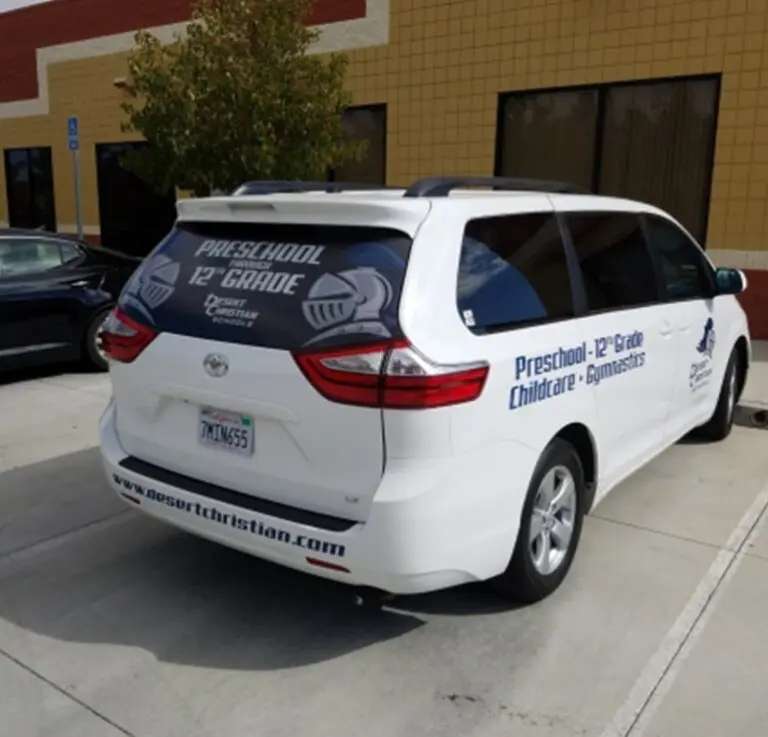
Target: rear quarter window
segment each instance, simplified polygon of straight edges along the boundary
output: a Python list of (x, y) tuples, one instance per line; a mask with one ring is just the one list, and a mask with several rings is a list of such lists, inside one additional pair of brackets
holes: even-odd
[(462, 320), (471, 331), (479, 334), (572, 317), (574, 310), (568, 266), (558, 223), (553, 213), (532, 213), (528, 214), (477, 219), (468, 222), (462, 244), (457, 285), (457, 304)]
[(401, 336), (398, 320), (399, 299), (411, 245), (410, 236), (396, 230), (368, 227), (241, 223), (180, 223), (132, 276), (119, 301), (129, 315), (162, 331), (189, 336), (284, 350), (366, 343)]

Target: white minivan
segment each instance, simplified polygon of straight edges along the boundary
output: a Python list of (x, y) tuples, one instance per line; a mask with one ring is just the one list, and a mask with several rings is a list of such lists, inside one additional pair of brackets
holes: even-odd
[(406, 190), (306, 182), (252, 183), (227, 196), (179, 201), (177, 223), (130, 280), (102, 333), (114, 395), (101, 421), (101, 452), (109, 481), (117, 494), (137, 509), (184, 530), (289, 567), (389, 595), (423, 592), (490, 579), (508, 596), (530, 603), (551, 594), (566, 576), (577, 548), (584, 516), (618, 483), (692, 430), (713, 441), (727, 437), (750, 362), (750, 343), (746, 317), (735, 296), (747, 286), (741, 271), (715, 268), (688, 232), (665, 212), (641, 202), (577, 193), (554, 182), (461, 177), (420, 180)]

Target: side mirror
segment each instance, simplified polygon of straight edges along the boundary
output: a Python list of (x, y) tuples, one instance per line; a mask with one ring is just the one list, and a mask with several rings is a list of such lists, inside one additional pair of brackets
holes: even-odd
[(745, 291), (747, 287), (747, 281), (746, 277), (742, 271), (738, 269), (728, 268), (718, 268), (715, 273), (717, 286), (717, 295), (734, 295), (739, 294)]

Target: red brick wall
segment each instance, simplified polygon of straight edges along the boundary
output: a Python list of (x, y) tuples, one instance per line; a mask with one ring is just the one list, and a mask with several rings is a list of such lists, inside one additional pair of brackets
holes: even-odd
[[(0, 14), (0, 102), (37, 98), (38, 94), (35, 51), (40, 48), (102, 36), (134, 31), (138, 29), (180, 22), (190, 17), (190, 0), (54, 0), (46, 3)], [(366, 7), (365, 0), (317, 0), (309, 21), (313, 26), (365, 17)]]
[(747, 289), (739, 298), (741, 304), (747, 314), (749, 321), (751, 336), (754, 339), (768, 340), (768, 271), (762, 270), (744, 270), (748, 283)]

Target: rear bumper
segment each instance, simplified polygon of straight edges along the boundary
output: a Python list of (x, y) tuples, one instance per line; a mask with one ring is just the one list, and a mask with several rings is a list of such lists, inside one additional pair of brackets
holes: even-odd
[[(285, 514), (276, 503), (269, 512), (223, 491), (129, 458), (120, 444), (115, 425), (115, 406), (111, 402), (102, 418), (100, 428), (101, 454), (108, 481), (116, 493), (131, 507), (178, 528), (238, 550), (298, 570), (351, 585), (371, 587), (397, 594), (421, 593), (494, 577), (506, 568), (516, 539), (519, 518), (529, 475), (523, 471), (530, 461), (522, 457), (512, 466), (507, 448), (492, 457), (487, 454), (418, 464), (401, 462), (387, 472), (365, 523), (333, 524), (333, 518), (303, 519), (295, 514)], [(519, 468), (517, 483), (510, 480), (509, 467)]]

